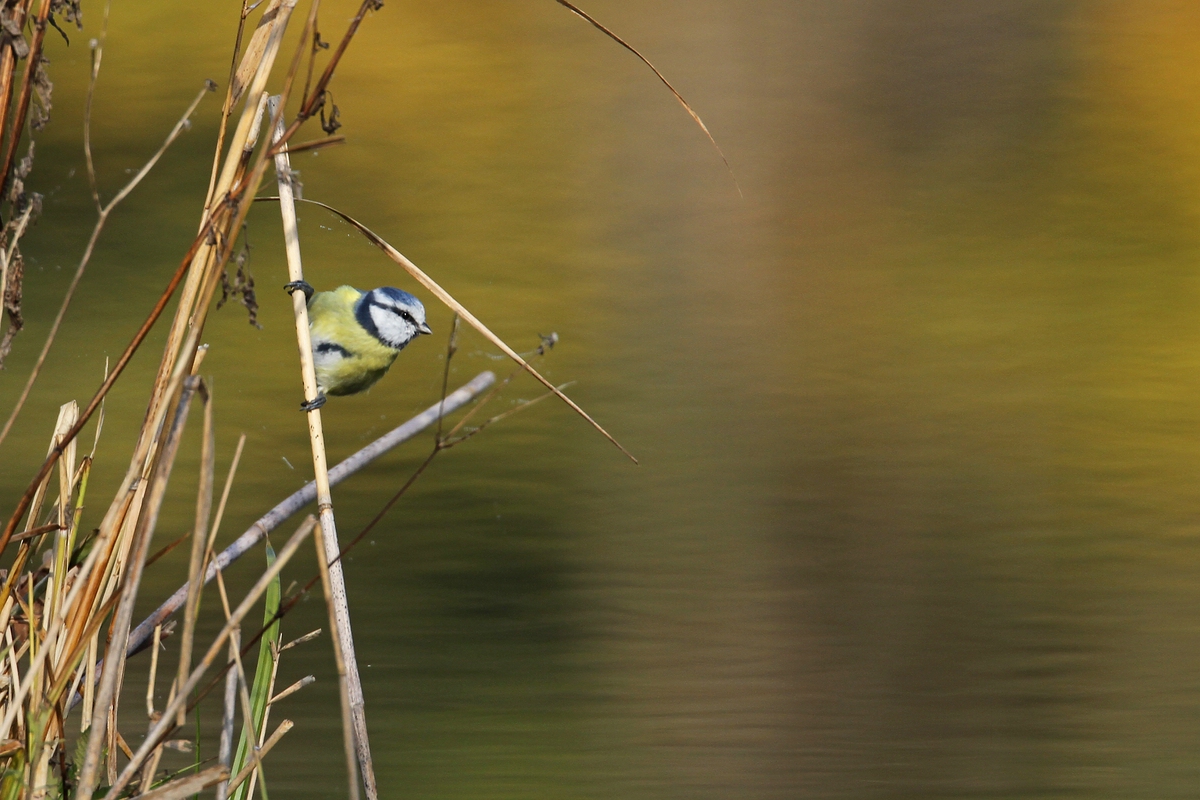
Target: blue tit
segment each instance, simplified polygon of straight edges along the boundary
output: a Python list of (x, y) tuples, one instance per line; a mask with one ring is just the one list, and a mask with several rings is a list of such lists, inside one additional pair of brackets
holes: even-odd
[(303, 411), (309, 411), (325, 405), (327, 395), (349, 395), (364, 391), (376, 383), (388, 370), (401, 350), (419, 335), (431, 333), (422, 303), (413, 295), (392, 287), (380, 287), (366, 293), (346, 284), (331, 291), (316, 293), (308, 282), (298, 281), (284, 286), (289, 294), (299, 289), (306, 295), (318, 393), (312, 402), (300, 404)]

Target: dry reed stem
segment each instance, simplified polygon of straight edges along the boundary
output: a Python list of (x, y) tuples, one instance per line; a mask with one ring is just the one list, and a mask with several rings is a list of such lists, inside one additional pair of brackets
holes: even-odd
[[(149, 490), (144, 497), (141, 512), (138, 516), (122, 581), (121, 597), (112, 626), (107, 651), (111, 654), (125, 653), (131, 619), (150, 541), (152, 537), (190, 407), (192, 396), (196, 393), (207, 394), (200, 379), (193, 375), (181, 388), (173, 422), (165, 440), (160, 458), (155, 463)], [(109, 708), (115, 708), (120, 685), (120, 674), (125, 658), (106, 658), (96, 698), (84, 762), (80, 770), (79, 785), (84, 797), (90, 797), (98, 766)]]
[[(326, 598), (333, 613), (331, 621), (339, 652), (339, 683), (347, 694), (353, 728), (344, 732), (354, 743), (368, 800), (376, 800), (377, 794), (365, 715), (365, 702), (357, 663), (342, 567), (337, 562), (339, 547), (324, 442), (320, 408), (314, 408), (306, 413), (310, 438), (321, 533), (327, 563), (335, 564), (329, 570), (329, 592)], [(282, 144), (274, 158), (290, 281), (297, 282), (304, 279), (292, 185), (292, 174), (286, 145)], [(309, 328), (306, 296), (300, 292), (291, 292), (301, 367), (301, 372), (306, 402), (312, 403), (319, 395)], [(272, 119), (276, 121), (271, 144), (280, 143), (284, 130), (281, 117), (282, 97), (269, 101)]]
[(315, 676), (308, 675), (287, 687), (269, 699), (268, 704), (272, 705), (285, 699), (298, 691), (315, 682)]
[(140, 800), (182, 800), (199, 792), (225, 779), (228, 775), (227, 768), (217, 765), (190, 776), (183, 777), (138, 796)]
[[(186, 699), (212, 664), (218, 653), (245, 616), (266, 591), (268, 585), (290, 560), (304, 540), (312, 531), (316, 524), (315, 518), (309, 516), (288, 540), (278, 554), (275, 561), (259, 578), (213, 641), (199, 665), (195, 667), (174, 698), (164, 710), (163, 714), (109, 790), (105, 800), (116, 800), (154, 746), (174, 727), (174, 717), (180, 705), (186, 704)], [(77, 794), (74, 800), (87, 800), (94, 788), (85, 796)]]
[[(453, 413), (491, 386), (496, 377), (489, 371), (485, 371), (447, 397), (350, 456), (329, 470), (330, 485), (336, 485), (391, 449), (411, 439), (437, 421), (441, 416)], [(205, 583), (212, 581), (218, 573), (259, 542), (262, 538), (316, 498), (315, 484), (311, 481), (277, 505), (249, 527), (242, 535), (211, 560), (205, 571)], [(189, 587), (185, 585), (177, 589), (158, 609), (139, 624), (130, 634), (128, 654), (132, 655), (144, 647), (156, 625), (162, 623), (184, 605)]]
[[(237, 678), (237, 672), (228, 669), (225, 676), (225, 687), (222, 723), (220, 736), (218, 762), (228, 771), (231, 766), (233, 751), (233, 741), (235, 721)], [(216, 796), (218, 800), (224, 800), (228, 795), (228, 783), (224, 781), (218, 784)], [(231, 641), (227, 661), (232, 663), (236, 654), (236, 648)]]
[[(347, 770), (349, 800), (359, 800), (359, 791), (354, 730), (353, 708), (349, 692), (346, 661), (339, 636), (331, 637), (338, 676), (343, 728), (343, 739)], [(336, 626), (337, 622), (328, 553), (329, 545), (325, 539), (320, 525), (314, 533), (317, 549), (317, 563), (323, 591), (325, 597), (331, 626)]]
[[(293, 728), (295, 723), (285, 718), (267, 740), (260, 747), (251, 749), (251, 761), (230, 781), (227, 792), (232, 793), (252, 774), (261, 772), (261, 766), (262, 760), (281, 738)], [(248, 799), (253, 791), (253, 782), (251, 788), (247, 795)]]
[[(181, 644), (180, 660), (177, 671), (177, 686), (182, 684), (191, 668), (192, 646), (200, 596), (201, 585), (197, 578), (203, 567), (212, 501), (215, 466), (215, 443), (213, 425), (213, 403), (210, 395), (205, 401), (200, 471), (195, 522), (192, 534), (192, 546), (189, 564), (189, 592)], [(178, 725), (184, 725), (187, 708), (183, 708), (177, 720)]]
[[(251, 12), (250, 0), (243, 0), (228, 76), (226, 95), (223, 103), (216, 144), (208, 187), (205, 197), (203, 219), (207, 218), (210, 213), (223, 150), (229, 116), (238, 99), (233, 96), (233, 87), (236, 73), (240, 63), (238, 57), (240, 53), (246, 20)], [(273, 0), (271, 5), (264, 11), (263, 18), (277, 4), (277, 0)], [(248, 54), (241, 60), (246, 62)], [(260, 28), (264, 20), (260, 18)]]

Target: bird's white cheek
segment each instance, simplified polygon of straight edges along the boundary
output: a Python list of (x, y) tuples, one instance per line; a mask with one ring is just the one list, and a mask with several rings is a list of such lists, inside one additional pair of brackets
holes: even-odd
[(411, 337), (410, 326), (397, 315), (377, 307), (372, 307), (370, 313), (381, 338), (394, 346), (403, 346)]

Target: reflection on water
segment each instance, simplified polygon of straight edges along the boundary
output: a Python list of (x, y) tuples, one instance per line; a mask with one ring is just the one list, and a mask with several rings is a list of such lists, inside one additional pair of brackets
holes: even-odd
[[(391, 3), (366, 24), (334, 87), (350, 144), (297, 159), (307, 193), (362, 218), (445, 284), (519, 350), (552, 329), (563, 337), (545, 368), (644, 462), (635, 469), (565, 409), (544, 403), (444, 455), (346, 565), (380, 782), (386, 796), (671, 798), (1191, 796), (1197, 783), (1198, 435), (1197, 221), (1200, 11), (1172, 3), (889, 2), (597, 3), (588, 8), (655, 59), (704, 117), (736, 167), (743, 203), (706, 140), (638, 62), (553, 4)], [(112, 223), (20, 429), (0, 460), (0, 487), (12, 498), (46, 443), (58, 403), (90, 393), (187, 244), (207, 176), (216, 103)], [(231, 537), (309, 475), (284, 278), (273, 208), (259, 208), (249, 229), (264, 329), (251, 329), (235, 307), (219, 311), (209, 329), (222, 470), (241, 431), (249, 442), (223, 534)], [(232, 3), (223, 17), (210, 7), (116, 8), (97, 101), (97, 156), (108, 195), (155, 145), (202, 79), (226, 74)], [(26, 330), (0, 382), (0, 413), (25, 377), (86, 236), (90, 212), (77, 138), (87, 51), (55, 43), (56, 119), (40, 140), (36, 178), (48, 208), (30, 245)], [(299, 724), (268, 762), (268, 784), (280, 796), (334, 796), (342, 786), (337, 704), (326, 641), (288, 655), (283, 683), (312, 671), (321, 680), (280, 712)], [(418, 341), (369, 395), (332, 401), (326, 419), (332, 456), (339, 459), (437, 397), (444, 339)], [(406, 284), (372, 248), (323, 213), (303, 211), (306, 273), (316, 286)], [(150, 343), (110, 401), (93, 496), (112, 491), (130, 448), (161, 339)], [(343, 531), (353, 536), (422, 459), (429, 441), (396, 452), (334, 492)], [(164, 543), (188, 526), (194, 441), (159, 532)], [(497, 366), (480, 340), (468, 337), (452, 371), (456, 382)], [(183, 560), (174, 554), (150, 570), (147, 602), (178, 585)], [(285, 624), (291, 637), (325, 624), (322, 604), (308, 601)], [(126, 736), (137, 737), (142, 675), (131, 674)], [(535, 394), (533, 384), (516, 382), (502, 404)], [(348, 9), (324, 12), (328, 39)], [(289, 579), (308, 580), (311, 559), (289, 569)]]

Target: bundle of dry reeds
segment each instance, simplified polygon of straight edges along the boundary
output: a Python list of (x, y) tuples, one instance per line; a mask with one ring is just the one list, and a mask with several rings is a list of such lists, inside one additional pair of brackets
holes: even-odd
[[(299, 595), (319, 582), (329, 603), (333, 647), (341, 681), (349, 797), (377, 796), (346, 603), (330, 486), (386, 449), (437, 422), (436, 446), (419, 470), (383, 508), (376, 523), (438, 453), (510, 412), (467, 430), (465, 418), (443, 436), (440, 420), (486, 390), (495, 379), (487, 372), (452, 394), (444, 384), (440, 403), (332, 470), (327, 471), (319, 410), (308, 413), (316, 481), (269, 512), (221, 554), (214, 547), (242, 447), (240, 442), (215, 510), (214, 404), (199, 370), (206, 350), (199, 344), (216, 291), (222, 285), (246, 216), (272, 164), (275, 168), (292, 280), (303, 278), (287, 153), (340, 142), (327, 88), (359, 26), (381, 3), (364, 0), (336, 47), (326, 50), (317, 27), (319, 0), (313, 0), (287, 70), (274, 70), (297, 0), (243, 1), (207, 195), (201, 199), (198, 231), (154, 307), (86, 406), (63, 405), (45, 458), (0, 530), (0, 552), (12, 559), (0, 579), (0, 799), (52, 796), (182, 798), (216, 784), (218, 797), (246, 798), (263, 779), (262, 758), (292, 726), (286, 719), (268, 733), (271, 705), (303, 687), (304, 680), (277, 693), (274, 682), (280, 657), (297, 642), (282, 643), (277, 621), (299, 597), (281, 598), (279, 573), (311, 533), (316, 543), (320, 573)], [(41, 49), (47, 26), (78, 21), (79, 7), (65, 0), (14, 0), (0, 6), (0, 131), (4, 131), (0, 291), (12, 325), (0, 345), (1, 361), (20, 326), (21, 236), (39, 212), (38, 198), (23, 189), (29, 167), (14, 158), (27, 121), (37, 123), (49, 108)], [(78, 435), (94, 418), (99, 439), (105, 397), (176, 293), (179, 299), (130, 462), (119, 488), (91, 534), (80, 519), (95, 451), (81, 456)], [(198, 402), (203, 430), (200, 475), (187, 583), (150, 618), (134, 629), (132, 614), (183, 431)], [(129, 183), (105, 204), (96, 183), (89, 137), (92, 94), (86, 106), (84, 147), (98, 219), (38, 360), (0, 435), (1, 447), (32, 388), (109, 215), (152, 169), (214, 84), (201, 89), (163, 145)], [(175, 735), (224, 674), (223, 732), (216, 762), (173, 777), (157, 774), (163, 747), (186, 747)], [(320, 519), (307, 518), (279, 550), (250, 591), (236, 605), (221, 580), (222, 568), (314, 497)], [(151, 643), (148, 731), (135, 752), (117, 729), (127, 659)], [(526, 370), (605, 434), (604, 430), (427, 275), (360, 223), (335, 209), (389, 257), (517, 363), (515, 373)], [(172, 632), (165, 620), (183, 606), (182, 624), (173, 634), (181, 656), (163, 709), (153, 705), (159, 643)], [(226, 623), (211, 642), (197, 641), (196, 616), (204, 584), (216, 579)], [(305, 304), (298, 293), (293, 300), (301, 370), (309, 400), (316, 394)], [(294, 146), (295, 134), (319, 115), (325, 134)], [(104, 36), (92, 48), (91, 86), (101, 70)], [(266, 604), (262, 626), (245, 620), (259, 600)], [(258, 647), (257, 667), (249, 675), (242, 659)], [(243, 37), (255, 9), (259, 20), (248, 38)], [(278, 81), (276, 98), (266, 94), (270, 80)], [(555, 340), (547, 339), (535, 352), (542, 356)], [(455, 349), (456, 321), (445, 368)]]

